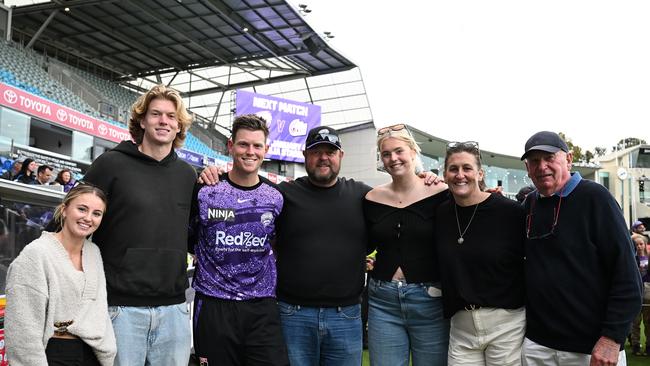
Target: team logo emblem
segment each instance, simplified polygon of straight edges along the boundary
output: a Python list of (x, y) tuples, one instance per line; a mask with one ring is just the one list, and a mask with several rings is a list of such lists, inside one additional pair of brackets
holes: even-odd
[(266, 212), (261, 215), (261, 219), (260, 220), (263, 225), (265, 227), (269, 225), (273, 222), (273, 216), (272, 212)]

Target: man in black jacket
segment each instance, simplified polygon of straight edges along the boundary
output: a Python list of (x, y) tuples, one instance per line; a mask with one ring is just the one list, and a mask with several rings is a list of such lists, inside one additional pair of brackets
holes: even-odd
[(100, 248), (105, 268), (109, 309), (117, 341), (117, 355), (114, 365), (159, 365), (184, 366), (188, 364), (190, 349), (190, 322), (188, 306), (185, 302), (185, 291), (188, 286), (187, 271), (187, 242), (190, 207), (196, 174), (192, 167), (178, 158), (174, 149), (181, 146), (192, 121), (177, 91), (158, 85), (140, 97), (132, 107), (129, 129), (134, 141), (123, 141), (115, 148), (103, 154), (95, 160), (85, 176), (85, 180), (103, 189), (108, 195), (109, 203), (100, 228), (94, 233), (93, 240)]
[(642, 288), (631, 241), (620, 208), (610, 193), (601, 185), (581, 178), (579, 173), (570, 173), (572, 154), (565, 143), (556, 133), (543, 131), (533, 135), (526, 143), (523, 157), (529, 176), (537, 189), (525, 200), (526, 220), (526, 294), (527, 328), (521, 359), (526, 366), (551, 365), (607, 365), (625, 364), (624, 342), (633, 320), (640, 310)]

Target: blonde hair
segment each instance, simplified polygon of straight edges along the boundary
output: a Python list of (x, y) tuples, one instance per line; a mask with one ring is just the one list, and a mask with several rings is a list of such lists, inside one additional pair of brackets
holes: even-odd
[(416, 174), (424, 170), (423, 165), (420, 154), (421, 154), (421, 149), (418, 144), (406, 128), (397, 131), (391, 130), (382, 134), (378, 135), (377, 140), (377, 148), (381, 156), (381, 147), (384, 141), (389, 138), (393, 138), (400, 141), (405, 142), (416, 154), (414, 162)]
[(87, 194), (93, 194), (102, 200), (105, 206), (107, 206), (107, 197), (105, 193), (99, 188), (95, 186), (85, 183), (81, 183), (70, 190), (66, 195), (63, 200), (56, 208), (53, 217), (53, 219), (55, 226), (54, 232), (58, 232), (62, 230), (64, 222), (63, 221), (63, 212), (66, 206), (67, 206), (75, 199), (82, 195)]
[(141, 144), (144, 136), (144, 130), (140, 124), (144, 118), (148, 110), (150, 103), (155, 99), (168, 100), (175, 104), (176, 109), (175, 113), (179, 126), (180, 130), (177, 134), (173, 142), (173, 147), (178, 148), (182, 147), (188, 130), (192, 122), (192, 116), (186, 110), (182, 99), (178, 91), (161, 84), (153, 87), (146, 93), (140, 96), (131, 108), (131, 116), (128, 125), (129, 131), (136, 144)]
[(648, 239), (646, 236), (639, 234), (635, 233), (631, 235), (632, 241), (635, 242), (637, 238), (638, 239), (641, 239), (644, 243), (646, 246), (648, 243)]

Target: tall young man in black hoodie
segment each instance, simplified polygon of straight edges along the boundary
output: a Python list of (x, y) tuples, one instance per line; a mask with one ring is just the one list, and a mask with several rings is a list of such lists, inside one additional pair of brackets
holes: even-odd
[(187, 365), (190, 351), (190, 319), (185, 297), (188, 280), (186, 275), (187, 259), (187, 230), (193, 187), (197, 177), (193, 168), (179, 159), (174, 150), (183, 144), (191, 119), (177, 91), (158, 85), (140, 97), (132, 107), (129, 129), (134, 141), (124, 141), (95, 160), (85, 176), (85, 180), (103, 189), (109, 197), (109, 204), (100, 229), (92, 237), (101, 249), (106, 274), (109, 310), (116, 336), (118, 349), (115, 365)]

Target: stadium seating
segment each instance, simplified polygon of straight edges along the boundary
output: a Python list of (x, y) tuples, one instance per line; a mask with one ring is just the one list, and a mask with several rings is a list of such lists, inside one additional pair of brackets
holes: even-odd
[[(122, 128), (128, 128), (124, 123), (111, 119), (101, 118), (99, 111), (88, 104), (70, 90), (49, 75), (45, 69), (47, 61), (44, 56), (40, 55), (34, 51), (24, 49), (14, 43), (0, 40), (0, 81), (41, 97), (76, 110), (96, 118), (104, 120)], [(124, 111), (129, 111), (132, 104), (137, 99), (138, 95), (108, 81), (87, 72), (66, 65), (65, 67), (81, 77), (96, 89), (105, 99)], [(214, 158), (224, 158), (224, 156), (216, 152), (192, 134), (188, 132), (184, 148), (197, 153)]]
[(45, 63), (44, 57), (33, 51), (28, 51), (20, 48), (12, 42), (0, 41), (0, 80), (8, 84), (18, 87), (31, 93), (90, 115), (97, 118), (100, 114), (92, 107), (85, 102), (78, 96), (73, 93), (60, 83), (50, 77), (43, 67)]

